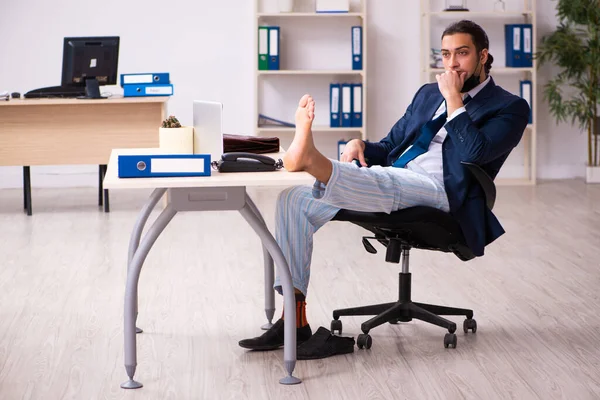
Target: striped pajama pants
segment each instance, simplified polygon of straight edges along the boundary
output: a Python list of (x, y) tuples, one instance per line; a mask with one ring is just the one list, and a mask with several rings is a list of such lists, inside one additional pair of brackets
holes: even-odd
[[(447, 197), (443, 185), (414, 163), (410, 163), (404, 168), (374, 166), (367, 168), (359, 167), (353, 163), (343, 163), (331, 159), (333, 170), (327, 186), (317, 180), (313, 186), (297, 186), (286, 189), (280, 193), (277, 199), (275, 221), (276, 239), (291, 270), (293, 286), (306, 296), (309, 282), (314, 233), (327, 222), (331, 220), (340, 209), (368, 212), (390, 212), (418, 205), (430, 206), (448, 212), (449, 208)], [(282, 295), (280, 277), (276, 276), (273, 288)]]

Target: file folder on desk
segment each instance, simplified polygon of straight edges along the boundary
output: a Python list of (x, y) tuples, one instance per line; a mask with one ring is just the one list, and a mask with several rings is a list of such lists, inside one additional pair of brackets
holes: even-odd
[(211, 176), (210, 164), (211, 158), (209, 154), (176, 154), (170, 155), (159, 154), (155, 155), (118, 155), (118, 178), (142, 178), (165, 177), (180, 177), (203, 176)]
[(174, 89), (172, 84), (128, 84), (123, 87), (124, 91), (122, 96), (126, 97), (158, 96), (169, 96), (174, 94)]
[(133, 73), (129, 74), (120, 74), (120, 84), (122, 88), (124, 85), (133, 84), (170, 84), (170, 77), (169, 73)]

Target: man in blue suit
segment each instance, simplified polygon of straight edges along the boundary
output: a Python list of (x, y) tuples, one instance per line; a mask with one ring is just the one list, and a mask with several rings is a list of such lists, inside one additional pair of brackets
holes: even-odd
[[(503, 228), (486, 204), (482, 189), (461, 161), (475, 163), (483, 168), (491, 177), (495, 177), (511, 151), (519, 142), (528, 123), (530, 108), (525, 100), (498, 87), (489, 74), (493, 60), (486, 32), (472, 21), (460, 21), (449, 26), (442, 35), (442, 54), (445, 72), (436, 76), (437, 82), (424, 85), (417, 92), (402, 118), (396, 122), (386, 137), (376, 143), (355, 139), (347, 143), (340, 162), (326, 158), (314, 146), (311, 129), (314, 113), (314, 101), (308, 94), (303, 97), (296, 112), (296, 134), (283, 160), (287, 171), (306, 171), (316, 178), (314, 187), (296, 187), (283, 191), (278, 198), (276, 217), (276, 238), (291, 268), (293, 283), (296, 290), (297, 332), (298, 345), (308, 340), (312, 333), (305, 314), (305, 300), (310, 272), (313, 234), (341, 209), (372, 212), (390, 212), (403, 208), (421, 205), (435, 207), (452, 214), (458, 222), (468, 245), (476, 256), (484, 255), (484, 247), (504, 233)], [(268, 331), (258, 337), (241, 341), (240, 346), (252, 349), (274, 349), (283, 345), (283, 317)], [(281, 293), (281, 286), (277, 278), (274, 288)], [(303, 353), (300, 345), (297, 355), (301, 360)]]

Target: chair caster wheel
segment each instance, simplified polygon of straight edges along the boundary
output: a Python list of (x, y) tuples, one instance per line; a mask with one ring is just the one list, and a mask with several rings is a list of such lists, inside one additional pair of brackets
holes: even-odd
[(366, 349), (370, 349), (372, 345), (372, 339), (370, 335), (368, 334), (359, 334), (357, 338), (357, 345), (359, 349), (366, 348)]
[(330, 329), (332, 334), (335, 334), (336, 330), (341, 336), (342, 330), (342, 321), (340, 320), (335, 320), (335, 319), (331, 321)]
[(456, 348), (457, 344), (457, 338), (456, 334), (452, 333), (446, 333), (445, 337), (444, 338), (444, 347), (447, 348)]
[(468, 333), (468, 332), (470, 328), (474, 334), (477, 330), (477, 324), (475, 319), (471, 318), (467, 318), (463, 323), (463, 327), (464, 333)]

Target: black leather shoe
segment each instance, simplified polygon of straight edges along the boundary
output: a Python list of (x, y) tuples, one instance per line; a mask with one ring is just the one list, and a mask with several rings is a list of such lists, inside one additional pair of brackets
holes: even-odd
[(319, 327), (316, 332), (312, 337), (297, 348), (297, 360), (311, 360), (329, 357), (335, 355), (352, 353), (354, 350), (355, 340), (351, 337), (345, 337), (332, 335), (330, 331), (323, 327)]
[[(254, 338), (246, 339), (239, 341), (239, 345), (244, 348), (254, 350), (274, 350), (284, 346), (284, 320), (279, 319), (272, 327), (260, 336)], [(296, 328), (297, 346), (309, 339), (312, 335), (312, 331), (309, 324), (301, 328)]]

